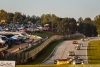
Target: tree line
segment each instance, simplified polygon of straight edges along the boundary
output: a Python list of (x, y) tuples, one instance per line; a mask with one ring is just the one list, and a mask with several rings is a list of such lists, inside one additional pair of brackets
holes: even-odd
[(76, 32), (76, 31), (81, 33), (85, 35), (86, 36), (98, 36), (96, 35), (100, 34), (100, 15), (98, 15), (93, 19), (95, 20), (91, 20), (91, 18), (87, 17), (84, 19), (82, 17), (78, 17), (80, 18), (76, 21), (74, 18), (69, 18), (67, 17), (63, 18), (59, 17), (54, 14), (43, 14), (39, 17), (34, 15), (32, 16), (27, 15), (27, 16), (24, 14), (19, 13), (21, 12), (10, 13), (3, 10), (0, 10), (0, 20), (5, 20), (6, 23), (15, 23), (24, 24), (28, 24), (29, 20), (30, 21), (34, 24), (38, 24), (43, 26), (45, 24), (49, 24), (51, 29), (51, 31), (56, 32), (58, 32), (64, 34), (72, 34)]

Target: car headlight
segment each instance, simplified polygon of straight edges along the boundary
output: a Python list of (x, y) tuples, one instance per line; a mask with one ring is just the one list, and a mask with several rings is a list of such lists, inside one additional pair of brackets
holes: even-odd
[(82, 62), (81, 64), (83, 64)]
[(75, 62), (72, 63), (75, 64)]
[(60, 62), (58, 60), (56, 64), (60, 64)]
[(69, 61), (66, 62), (69, 63)]

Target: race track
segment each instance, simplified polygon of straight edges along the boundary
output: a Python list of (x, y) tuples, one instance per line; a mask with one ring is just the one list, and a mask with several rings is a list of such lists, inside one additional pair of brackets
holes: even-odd
[[(69, 51), (74, 51), (75, 52), (75, 56), (76, 55), (79, 57), (81, 57), (79, 58), (84, 60), (84, 64), (88, 64), (88, 63), (87, 59), (88, 61), (87, 54), (87, 50), (88, 42), (93, 40), (97, 40), (100, 39), (100, 37), (90, 37), (92, 38), (88, 41), (74, 40), (68, 40), (61, 43), (57, 46), (55, 51), (53, 53), (49, 58), (49, 59), (42, 63), (45, 64), (54, 64), (54, 60), (56, 59), (67, 58), (73, 58), (70, 56), (68, 56)], [(76, 44), (72, 44), (73, 41), (77, 41), (78, 43), (82, 43), (83, 44), (83, 48), (82, 46), (80, 50), (76, 50), (75, 48)]]

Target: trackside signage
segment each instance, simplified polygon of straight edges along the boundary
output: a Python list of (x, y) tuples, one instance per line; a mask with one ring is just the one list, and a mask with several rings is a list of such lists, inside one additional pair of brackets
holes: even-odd
[(15, 61), (0, 61), (0, 67), (15, 67)]

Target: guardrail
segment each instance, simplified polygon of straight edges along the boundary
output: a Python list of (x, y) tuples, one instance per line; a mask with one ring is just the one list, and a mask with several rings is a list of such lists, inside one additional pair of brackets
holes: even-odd
[[(38, 41), (37, 44), (38, 44), (44, 41), (45, 42), (41, 44), (41, 45), (34, 49), (28, 52), (23, 52), (8, 54), (10, 55), (5, 56), (7, 60), (15, 60), (16, 62), (16, 64), (20, 64), (25, 63), (34, 59), (35, 59), (36, 56), (44, 49), (52, 42), (56, 40), (65, 39), (75, 38), (78, 37), (82, 37), (82, 35), (55, 35), (53, 36), (48, 39), (48, 37), (47, 37), (44, 39)], [(31, 45), (35, 45), (37, 43), (34, 43)]]

